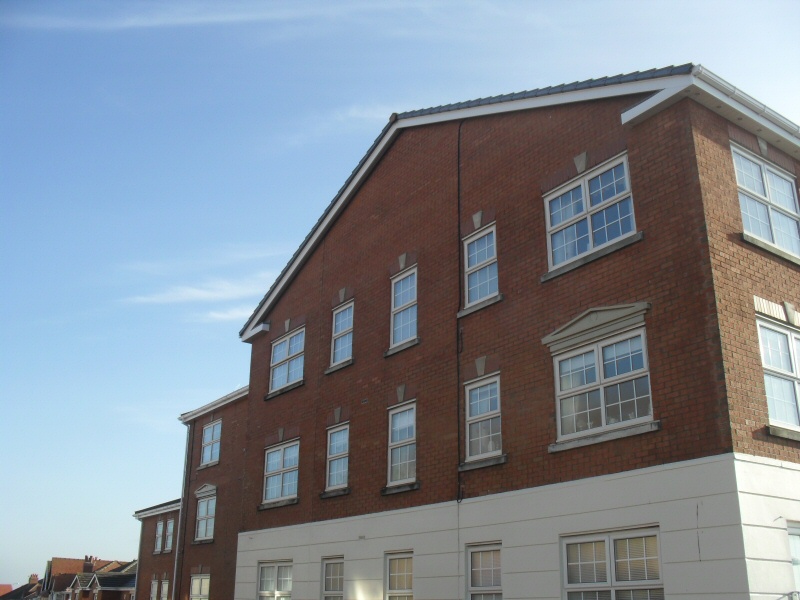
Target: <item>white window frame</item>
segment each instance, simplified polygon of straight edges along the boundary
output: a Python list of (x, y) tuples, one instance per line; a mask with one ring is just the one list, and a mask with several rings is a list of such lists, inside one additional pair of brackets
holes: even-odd
[[(209, 600), (210, 590), (210, 575), (192, 575), (190, 582), (190, 600)], [(198, 585), (195, 586), (196, 581)]]
[(787, 531), (791, 564), (795, 583), (795, 591), (800, 591), (800, 523), (788, 523)]
[[(294, 440), (269, 447), (265, 449), (264, 475), (264, 480), (262, 491), (263, 503), (270, 503), (298, 497), (299, 478), (300, 439), (294, 439)], [(269, 479), (275, 477), (280, 477), (280, 495), (272, 498), (267, 498), (267, 484)], [(284, 493), (286, 485), (284, 479), (289, 473), (297, 473), (293, 492)], [(269, 471), (269, 459), (270, 455), (276, 453), (280, 453), (280, 466)], [(286, 464), (286, 451), (291, 448), (296, 448), (297, 461), (293, 464)]]
[[(796, 177), (767, 161), (737, 146), (731, 146), (742, 217), (743, 231), (772, 247), (800, 258), (800, 247), (790, 248), (776, 242), (776, 235), (775, 216), (779, 215), (794, 222), (796, 235), (800, 236), (800, 204), (798, 200)], [(764, 237), (760, 232), (747, 229), (742, 195), (766, 209), (769, 229), (769, 238)], [(756, 164), (760, 171), (760, 182), (764, 192), (747, 187), (740, 177), (740, 171), (737, 167), (736, 160), (737, 155), (746, 160)], [(775, 192), (770, 185), (767, 174), (771, 174), (789, 183), (792, 192), (794, 209), (789, 209), (777, 202)]]
[[(344, 561), (343, 557), (337, 557), (335, 558), (327, 558), (322, 560), (322, 600), (344, 600)], [(334, 568), (339, 567), (340, 574), (333, 574), (329, 578), (329, 567)], [(341, 586), (335, 586), (329, 587), (332, 579), (341, 580)], [(340, 589), (335, 589), (336, 587), (340, 587)]]
[(172, 550), (174, 530), (174, 519), (169, 519), (166, 521), (165, 536), (164, 551), (168, 552)]
[[(497, 447), (491, 448), (485, 452), (471, 453), (471, 427), (487, 421), (491, 422), (498, 418), (498, 422), (502, 428), (501, 412), (500, 374), (497, 373), (465, 384), (465, 411), (466, 431), (465, 440), (466, 462), (502, 455), (502, 429), (498, 433), (500, 441)], [(497, 391), (497, 408), (492, 410), (490, 406), (488, 411), (471, 416), (471, 396), (472, 392), (492, 385), (496, 385)]]
[[(550, 271), (576, 261), (618, 241), (635, 235), (637, 232), (627, 153), (623, 153), (608, 160), (553, 190), (544, 196), (544, 210), (546, 219), (548, 264)], [(614, 205), (618, 205), (626, 200), (630, 200), (630, 230), (603, 242), (596, 242), (591, 218)], [(557, 262), (554, 261), (553, 250), (553, 236), (575, 225), (582, 221), (587, 221), (588, 248)], [(591, 205), (589, 182), (621, 165), (624, 169), (625, 189), (601, 201), (595, 206)], [(550, 208), (551, 202), (580, 187), (583, 209), (554, 224)]]
[(162, 551), (163, 542), (164, 526), (164, 520), (159, 520), (156, 524), (154, 554)]
[[(349, 422), (329, 428), (327, 434), (327, 447), (326, 451), (327, 455), (326, 468), (326, 490), (342, 489), (347, 487), (349, 474)], [(333, 435), (342, 431), (346, 432), (346, 446), (344, 450), (337, 452), (332, 452), (331, 439)], [(331, 483), (332, 467), (344, 459), (345, 469), (343, 482)]]
[[(647, 528), (608, 532), (586, 535), (561, 537), (562, 580), (563, 598), (568, 600), (570, 592), (581, 592), (610, 591), (612, 600), (616, 600), (618, 591), (658, 589), (664, 590), (662, 554), (658, 528)], [(657, 560), (659, 578), (635, 580), (631, 581), (618, 579), (617, 562), (625, 562), (616, 556), (615, 542), (622, 539), (655, 538), (656, 556), (649, 558)], [(606, 576), (605, 581), (578, 583), (570, 583), (568, 579), (569, 564), (568, 553), (568, 547), (577, 544), (602, 542), (605, 547), (605, 560), (595, 562), (604, 565)]]
[[(652, 385), (650, 379), (649, 359), (647, 348), (647, 339), (645, 327), (640, 327), (621, 332), (609, 337), (597, 339), (592, 342), (559, 354), (554, 355), (553, 360), (556, 396), (557, 428), (559, 441), (589, 436), (611, 430), (629, 427), (636, 424), (653, 421)], [(607, 422), (607, 405), (606, 390), (615, 385), (635, 380), (647, 376), (649, 403), (648, 414), (611, 423)], [(600, 405), (601, 423), (596, 426), (566, 434), (562, 432), (562, 401), (595, 390), (600, 390)], [(619, 342), (637, 337), (641, 335), (643, 364), (642, 368), (607, 378), (604, 373), (602, 350)], [(595, 381), (584, 385), (561, 390), (560, 373), (560, 362), (579, 356), (594, 351), (594, 362), (596, 377)]]
[[(499, 280), (497, 250), (497, 241), (496, 224), (493, 223), (467, 236), (463, 241), (464, 265), (464, 308), (468, 308), (486, 300), (494, 297), (499, 294)], [(490, 271), (494, 265), (494, 290), (470, 300), (470, 276), (483, 271)], [(470, 256), (469, 248), (472, 243), (491, 235), (492, 241), (493, 254), (485, 259), (470, 266), (469, 264)]]
[[(385, 582), (384, 584), (385, 600), (396, 600), (408, 598), (413, 599), (413, 553), (408, 552), (402, 553), (390, 553), (385, 555)], [(397, 581), (394, 586), (391, 579), (391, 563), (396, 560), (411, 560), (411, 587), (397, 587)]]
[(494, 579), (494, 572), (492, 575), (492, 581), (487, 585), (480, 585), (473, 579), (473, 556), (485, 553), (496, 553), (500, 562), (502, 559), (501, 544), (491, 544), (489, 545), (469, 546), (467, 549), (467, 596), (468, 600), (474, 600), (489, 594), (499, 594), (502, 599), (502, 562), (498, 566), (499, 570), (497, 580)]
[[(298, 382), (302, 382), (304, 377), (304, 358), (305, 336), (305, 326), (298, 328), (275, 340), (272, 344), (270, 358), (270, 392), (273, 392)], [(285, 366), (286, 368), (286, 381), (276, 386), (275, 377), (275, 372)], [(291, 366), (299, 360), (300, 362), (299, 376), (290, 380), (291, 370)], [(276, 351), (284, 341), (286, 344), (286, 354), (276, 359)], [(299, 349), (291, 352), (293, 342), (298, 336), (302, 336)]]
[(150, 600), (158, 600), (159, 580), (153, 580), (151, 581), (150, 592)]
[[(354, 310), (354, 299), (341, 305), (333, 310), (332, 319), (331, 361), (331, 366), (342, 364), (352, 359), (353, 355)], [(336, 359), (336, 345), (337, 341), (346, 339), (349, 338), (349, 353), (345, 356)], [(337, 316), (349, 310), (351, 311), (350, 322), (349, 327), (345, 327), (337, 332)]]
[(161, 580), (161, 585), (160, 600), (169, 600), (169, 580)]
[(201, 465), (204, 465), (218, 462), (219, 459), (222, 421), (223, 420), (219, 419), (203, 427), (202, 437), (201, 460)]
[[(416, 482), (416, 441), (417, 437), (416, 400), (407, 402), (399, 406), (391, 408), (388, 413), (388, 463), (387, 478), (388, 486), (395, 486)], [(394, 465), (392, 458), (393, 450), (399, 449), (407, 446), (413, 446), (414, 456), (414, 473), (412, 477), (397, 479), (392, 479), (392, 469)], [(413, 436), (392, 441), (392, 422), (395, 415), (411, 410), (413, 413)]]
[[(394, 347), (404, 343), (416, 340), (418, 336), (418, 311), (417, 304), (419, 285), (418, 271), (416, 265), (401, 272), (391, 279), (391, 308), (390, 331), (390, 346)], [(399, 316), (412, 308), (414, 309), (413, 328), (413, 333), (407, 337), (400, 339), (395, 339), (395, 323)], [(395, 304), (396, 297), (395, 286), (411, 276), (414, 276), (414, 292), (413, 299), (399, 305)]]
[[(763, 319), (757, 319), (759, 343), (764, 379), (765, 390), (767, 398), (770, 424), (795, 430), (800, 432), (800, 330)], [(768, 377), (791, 383), (794, 395), (794, 422), (780, 419), (775, 406), (770, 398), (770, 386), (768, 382)], [(791, 370), (787, 371), (782, 368), (768, 365), (765, 359), (765, 340), (764, 335), (765, 329), (786, 337), (788, 344), (789, 360)]]
[[(293, 565), (291, 561), (274, 561), (272, 562), (263, 562), (258, 564), (257, 575), (257, 596), (258, 600), (291, 600), (293, 580)], [(262, 569), (274, 569), (273, 584), (272, 589), (262, 589)], [(281, 570), (288, 568), (289, 577), (288, 584), (288, 589), (278, 589), (280, 582), (284, 582), (282, 587), (286, 588), (285, 581), (285, 577), (282, 581), (279, 577)]]
[[(214, 538), (216, 503), (216, 494), (197, 499), (197, 509), (195, 535), (195, 540), (209, 540)], [(205, 514), (201, 515), (201, 507), (205, 506)], [(200, 534), (201, 524), (204, 531), (202, 535)]]

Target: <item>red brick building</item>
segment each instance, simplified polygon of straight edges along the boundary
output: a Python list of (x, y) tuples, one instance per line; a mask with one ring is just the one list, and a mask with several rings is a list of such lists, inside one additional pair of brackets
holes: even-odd
[(231, 536), (238, 534), (235, 563), (209, 573), (209, 589), (178, 598), (226, 597), (235, 571), (234, 598), (482, 599), (519, 598), (779, 598), (800, 586), (800, 478), (800, 212), (797, 177), (800, 166), (800, 129), (701, 66), (685, 65), (394, 115), (239, 334), (252, 347), (250, 388), (235, 409), (236, 429), (224, 425), (220, 443), (233, 443), (231, 467), (224, 473), (197, 469), (202, 432), (219, 417), (203, 408), (191, 419), (184, 503), (186, 516), (184, 548), (203, 541), (200, 510), (190, 508), (224, 484), (234, 500), (217, 506), (212, 557), (227, 558)]
[(181, 500), (177, 499), (137, 511), (133, 516), (141, 522), (138, 564), (138, 572), (136, 580), (135, 598), (146, 600), (166, 600), (171, 598), (171, 584), (174, 580), (175, 564), (175, 556), (177, 552), (177, 529), (180, 519)]

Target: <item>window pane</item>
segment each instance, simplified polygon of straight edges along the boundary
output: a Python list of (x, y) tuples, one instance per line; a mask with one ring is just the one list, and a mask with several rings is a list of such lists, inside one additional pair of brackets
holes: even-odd
[(297, 466), (299, 457), (299, 444), (295, 444), (285, 448), (283, 452), (283, 467), (286, 468)]
[(329, 469), (328, 486), (331, 487), (343, 485), (347, 484), (348, 468), (348, 464), (349, 462), (348, 457), (343, 457), (337, 459), (331, 460), (329, 464)]
[(590, 583), (607, 582), (605, 541), (591, 541), (567, 545), (567, 569), (568, 583)]
[(494, 232), (490, 232), (485, 235), (467, 244), (467, 266), (469, 268), (494, 258), (495, 254), (494, 236)]
[(275, 591), (275, 566), (262, 566), (260, 570), (259, 587), (259, 591)]
[(610, 378), (644, 368), (644, 360), (642, 348), (642, 339), (640, 335), (635, 337), (621, 341), (611, 345), (603, 347), (604, 375), (606, 378)]
[(758, 164), (734, 152), (733, 155), (737, 181), (739, 185), (765, 197), (765, 192), (761, 168)]
[(265, 486), (266, 488), (265, 498), (269, 500), (274, 499), (280, 498), (282, 487), (282, 479), (281, 475), (274, 475), (267, 478)]
[(774, 236), (776, 245), (783, 249), (796, 255), (800, 255), (800, 220), (789, 217), (777, 211), (773, 210), (771, 215), (774, 229)]
[(475, 417), (490, 412), (497, 411), (499, 407), (498, 398), (498, 383), (495, 381), (482, 386), (470, 389), (469, 394), (469, 417)]
[(300, 354), (302, 355), (292, 359), (287, 363), (288, 365), (287, 382), (290, 383), (302, 379), (303, 373), (304, 359), (304, 355)]
[(277, 591), (288, 592), (292, 590), (292, 566), (278, 566), (277, 571)]
[(391, 419), (391, 440), (393, 443), (414, 437), (414, 408), (410, 408), (405, 410), (392, 414)]
[(562, 399), (560, 403), (561, 413), (561, 431), (562, 435), (578, 432), (602, 426), (602, 415), (600, 390), (592, 390), (586, 393)]
[(343, 574), (344, 564), (336, 562), (338, 563), (328, 563), (325, 565), (324, 584), (324, 591), (329, 592), (339, 592), (343, 591)]
[(578, 186), (556, 198), (549, 202), (550, 220), (551, 228), (558, 225), (583, 211), (582, 187)]
[(592, 225), (594, 246), (598, 246), (630, 232), (633, 230), (632, 204), (630, 196), (614, 204), (603, 210), (592, 215)]
[(415, 478), (416, 447), (415, 444), (410, 444), (392, 449), (391, 454), (391, 481), (397, 481)]
[(634, 379), (604, 388), (606, 399), (606, 420), (609, 425), (620, 422), (644, 417), (650, 415), (650, 403), (649, 376)]
[(304, 329), (296, 334), (290, 337), (289, 342), (289, 349), (288, 353), (290, 356), (295, 354), (303, 350), (304, 342)]
[(588, 251), (590, 244), (587, 219), (583, 219), (555, 233), (551, 237), (551, 242), (552, 260), (554, 266)]
[(352, 332), (349, 332), (339, 337), (334, 340), (334, 345), (333, 362), (336, 363), (346, 360), (352, 356)]
[(393, 332), (393, 342), (396, 344), (409, 339), (416, 337), (417, 311), (417, 306), (415, 304), (399, 312), (394, 315)]
[(591, 206), (595, 206), (601, 202), (613, 197), (627, 190), (625, 178), (624, 164), (620, 164), (612, 168), (589, 180), (589, 186), (590, 202)]
[(501, 563), (500, 550), (490, 550), (488, 551), (471, 552), (471, 587), (496, 587), (501, 585)]
[(594, 350), (586, 353), (563, 360), (559, 362), (559, 370), (560, 390), (565, 391), (574, 388), (593, 383), (596, 381), (596, 372), (595, 367)]
[(344, 453), (348, 451), (348, 429), (344, 429), (330, 433), (329, 440), (329, 455), (333, 456), (334, 455)]
[(414, 301), (416, 298), (416, 273), (411, 273), (411, 274), (399, 280), (394, 283), (394, 296), (393, 307), (397, 308)]
[(283, 474), (283, 481), (282, 494), (284, 497), (289, 496), (293, 496), (297, 494), (298, 473), (297, 469)]
[(615, 553), (616, 577), (617, 581), (635, 581), (658, 580), (660, 575), (656, 538), (655, 536), (632, 538), (614, 540)]
[(469, 424), (469, 456), (475, 456), (486, 453), (497, 451), (501, 449), (501, 421), (499, 416), (493, 418)]
[(497, 263), (494, 262), (468, 275), (468, 302), (472, 303), (498, 292), (498, 286)]
[(789, 347), (789, 335), (764, 327), (760, 327), (761, 339), (762, 359), (765, 365), (777, 369), (790, 373), (792, 373), (793, 369)]
[(389, 560), (389, 590), (410, 590), (413, 586), (413, 565), (411, 556), (401, 558), (393, 558)]
[(341, 310), (334, 315), (334, 333), (337, 334), (352, 328), (353, 314), (353, 306), (348, 307), (348, 308)]
[(284, 363), (272, 369), (272, 389), (276, 389), (282, 387), (287, 384), (288, 378), (288, 363)]
[(759, 202), (740, 192), (739, 197), (744, 229), (745, 231), (765, 240), (772, 242), (772, 235), (769, 220), (768, 208), (763, 203)]
[(568, 600), (611, 600), (611, 593), (610, 589), (605, 591), (594, 591), (572, 592), (568, 592), (567, 596)]
[(796, 394), (796, 386), (792, 381), (781, 378), (765, 373), (765, 385), (770, 419), (791, 425), (800, 426), (800, 419), (798, 416), (798, 400)]
[(797, 200), (795, 196), (795, 191), (792, 182), (770, 171), (767, 171), (767, 177), (770, 194), (770, 198), (774, 203), (791, 212), (798, 214), (798, 209)]
[(267, 473), (276, 471), (280, 469), (282, 465), (282, 458), (283, 450), (279, 449), (267, 453), (266, 466), (266, 471)]

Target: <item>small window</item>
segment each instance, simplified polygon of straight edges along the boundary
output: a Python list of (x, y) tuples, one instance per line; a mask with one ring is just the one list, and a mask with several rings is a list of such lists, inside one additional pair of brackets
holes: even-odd
[(387, 555), (386, 568), (386, 600), (413, 600), (413, 557), (409, 554), (397, 554), (395, 555)]
[(208, 425), (204, 426), (203, 431), (201, 464), (208, 464), (219, 460), (221, 432), (221, 419)]
[(304, 327), (277, 340), (272, 344), (270, 387), (270, 391), (274, 391), (303, 379), (304, 355)]
[(196, 534), (195, 538), (198, 540), (213, 539), (214, 532), (216, 501), (216, 496), (198, 499)]
[(292, 584), (292, 563), (282, 562), (280, 563), (265, 563), (259, 564), (258, 597), (259, 600), (276, 600), (280, 599), (291, 600)]
[(497, 230), (493, 224), (491, 227), (482, 229), (464, 240), (465, 278), (465, 307), (469, 306), (498, 294), (498, 274), (495, 236)]
[(764, 378), (770, 422), (796, 429), (800, 428), (800, 331), (764, 321), (758, 324)]
[(327, 473), (326, 490), (337, 489), (346, 487), (348, 482), (349, 450), (349, 425), (344, 425), (333, 428), (328, 431), (327, 460)]
[(323, 600), (343, 600), (344, 582), (344, 561), (339, 557), (338, 559), (329, 559), (323, 560)]
[(500, 454), (502, 450), (501, 437), (500, 394), (500, 378), (496, 376), (470, 384), (466, 388), (467, 460), (471, 460), (488, 457)]
[(792, 176), (759, 158), (735, 148), (732, 153), (734, 162), (744, 231), (795, 256), (800, 256), (800, 209), (796, 192), (796, 182)]
[(152, 582), (151, 580), (150, 593), (150, 600), (158, 600), (158, 596), (159, 582), (158, 580), (153, 580)]
[(618, 239), (635, 234), (636, 230), (628, 172), (627, 156), (623, 156), (612, 160), (563, 186), (545, 196), (545, 213), (547, 218), (549, 263), (551, 269), (602, 247)]
[(166, 528), (164, 550), (168, 551), (172, 550), (174, 527), (174, 519), (171, 519), (166, 522)]
[(354, 311), (354, 302), (349, 303), (334, 310), (333, 315), (333, 325), (331, 359), (331, 366), (345, 362), (353, 357), (353, 333)]
[(285, 444), (267, 449), (265, 457), (264, 502), (268, 502), (297, 497), (299, 460), (299, 440), (291, 443)]
[(471, 547), (468, 552), (469, 560), (469, 600), (502, 600), (501, 571), (501, 552), (499, 546)]
[(800, 592), (800, 524), (794, 524), (789, 526), (788, 530), (790, 553), (795, 584), (795, 590)]
[(649, 373), (644, 329), (638, 329), (618, 336), (600, 341), (554, 357), (554, 366), (556, 381), (558, 421), (559, 438), (576, 437), (611, 428), (652, 420)]
[(389, 485), (395, 485), (413, 482), (416, 480), (416, 445), (415, 404), (406, 404), (389, 412), (389, 466), (388, 481)]
[(156, 524), (155, 542), (155, 546), (154, 551), (159, 553), (162, 549), (163, 539), (164, 525), (164, 521), (158, 521)]
[(564, 584), (567, 600), (602, 599), (629, 600), (664, 600), (664, 593), (660, 570), (659, 545), (657, 530), (641, 530), (563, 539)]
[(169, 600), (169, 581), (164, 579), (161, 583), (161, 597), (160, 595), (161, 600)]
[(197, 575), (191, 577), (190, 600), (209, 600), (210, 584), (210, 575)]
[(402, 273), (392, 280), (392, 306), (391, 329), (391, 346), (395, 346), (407, 341), (417, 338), (417, 269), (413, 268)]

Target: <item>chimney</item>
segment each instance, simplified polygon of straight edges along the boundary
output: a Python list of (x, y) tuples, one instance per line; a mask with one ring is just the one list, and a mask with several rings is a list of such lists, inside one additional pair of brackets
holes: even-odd
[(83, 566), (83, 573), (92, 573), (94, 569), (94, 557), (86, 555), (85, 554), (85, 558)]
[(31, 574), (29, 577), (28, 583), (30, 584), (34, 584), (38, 583), (39, 579), (37, 574)]

